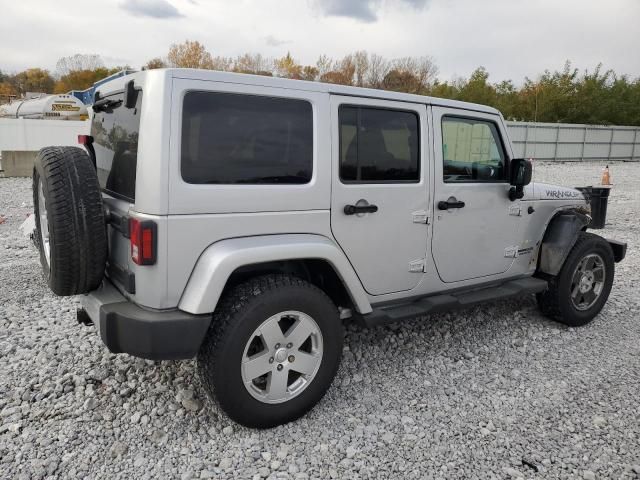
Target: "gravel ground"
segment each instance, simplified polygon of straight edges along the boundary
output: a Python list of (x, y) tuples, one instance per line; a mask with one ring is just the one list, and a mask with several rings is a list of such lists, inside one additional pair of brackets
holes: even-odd
[[(566, 328), (541, 317), (532, 298), (490, 305), (452, 314), (435, 315), (394, 326), (369, 330), (349, 325), (342, 366), (331, 390), (311, 413), (294, 423), (261, 432), (237, 426), (207, 402), (194, 374), (194, 362), (150, 362), (108, 352), (93, 329), (75, 324), (75, 299), (53, 297), (43, 283), (36, 251), (17, 229), (32, 207), (30, 179), (0, 179), (0, 214), (7, 219), (0, 229), (0, 478), (65, 478), (294, 478), (640, 478), (640, 292), (640, 256), (637, 249), (640, 242), (640, 164), (615, 164), (611, 166), (614, 184), (606, 235), (629, 242), (628, 258), (618, 266), (612, 295), (601, 315), (590, 325), (579, 329)], [(599, 179), (601, 165), (539, 164), (534, 178), (567, 185), (591, 184)]]

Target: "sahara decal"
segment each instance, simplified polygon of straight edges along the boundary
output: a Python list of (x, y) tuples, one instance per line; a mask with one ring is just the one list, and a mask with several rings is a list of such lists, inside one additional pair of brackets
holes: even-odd
[(70, 105), (65, 103), (55, 103), (50, 107), (52, 107), (52, 111), (56, 112), (57, 111), (72, 111), (70, 112), (79, 111), (80, 107), (74, 105)]

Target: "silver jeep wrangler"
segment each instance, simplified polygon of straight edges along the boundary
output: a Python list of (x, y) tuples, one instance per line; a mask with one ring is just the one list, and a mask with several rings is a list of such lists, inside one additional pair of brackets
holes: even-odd
[(590, 223), (589, 204), (579, 190), (544, 184), (531, 184), (531, 163), (514, 157), (502, 116), (494, 108), (429, 97), (301, 81), (187, 69), (143, 71), (100, 85), (94, 104), (91, 135), (79, 137), (81, 147), (47, 147), (39, 153), (32, 177), (40, 258), (48, 285), (57, 295), (83, 295), (79, 320), (95, 323), (108, 350), (150, 359), (196, 359), (204, 388), (236, 422), (252, 427), (271, 427), (300, 417), (319, 401), (332, 382), (342, 355), (344, 319), (372, 326), (513, 296), (536, 294), (542, 312), (572, 327), (586, 324), (600, 312), (611, 291), (615, 264), (624, 258), (626, 245), (585, 232)]

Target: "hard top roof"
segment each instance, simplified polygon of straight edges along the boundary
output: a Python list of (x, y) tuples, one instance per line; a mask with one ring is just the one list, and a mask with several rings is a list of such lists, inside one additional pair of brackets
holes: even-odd
[(112, 90), (111, 86), (121, 88), (119, 84), (123, 83), (132, 77), (141, 81), (148, 75), (164, 75), (170, 78), (177, 78), (241, 84), (329, 93), (338, 95), (353, 96), (424, 104), (482, 112), (494, 114), (500, 114), (497, 109), (484, 105), (419, 95), (375, 89), (340, 85), (320, 82), (288, 79), (277, 77), (199, 69), (188, 69), (170, 68), (168, 69), (156, 69), (139, 72), (111, 81), (109, 86), (103, 85), (100, 89), (106, 92)]

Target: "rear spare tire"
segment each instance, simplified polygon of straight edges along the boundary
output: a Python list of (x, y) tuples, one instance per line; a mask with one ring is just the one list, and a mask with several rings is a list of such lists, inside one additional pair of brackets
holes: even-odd
[(33, 173), (33, 193), (36, 229), (36, 237), (45, 278), (52, 291), (58, 295), (65, 296), (86, 293), (98, 287), (103, 279), (107, 256), (107, 237), (101, 192), (95, 168), (90, 158), (84, 150), (76, 147), (48, 147), (41, 149), (36, 158)]

